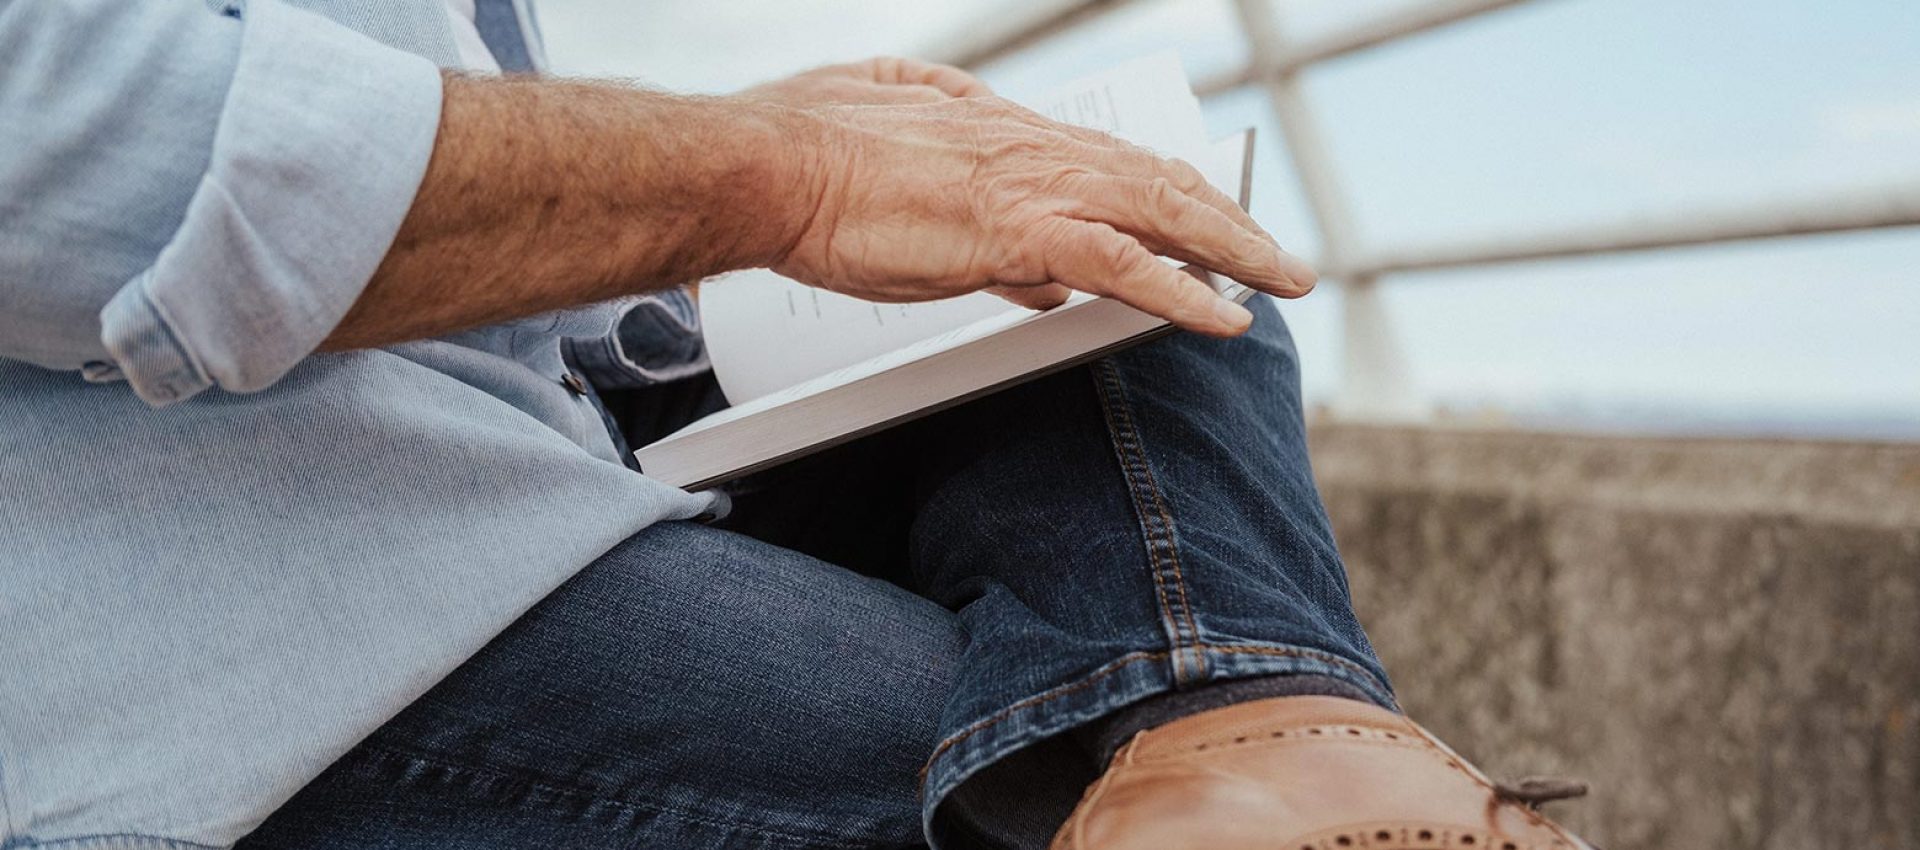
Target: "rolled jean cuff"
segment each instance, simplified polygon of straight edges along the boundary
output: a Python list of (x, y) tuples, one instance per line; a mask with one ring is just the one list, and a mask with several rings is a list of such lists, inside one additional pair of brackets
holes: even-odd
[[(1131, 652), (1085, 675), (1020, 700), (997, 713), (971, 723), (937, 745), (925, 769), (922, 786), (922, 816), (929, 837), (934, 835), (933, 818), (942, 801), (966, 780), (997, 761), (1029, 745), (1096, 720), (1145, 699), (1176, 689), (1170, 651)], [(1321, 650), (1271, 643), (1239, 644), (1210, 644), (1184, 651), (1198, 651), (1205, 657), (1208, 682), (1278, 675), (1307, 674), (1328, 677), (1353, 686), (1383, 708), (1400, 711), (1388, 687), (1362, 665)]]

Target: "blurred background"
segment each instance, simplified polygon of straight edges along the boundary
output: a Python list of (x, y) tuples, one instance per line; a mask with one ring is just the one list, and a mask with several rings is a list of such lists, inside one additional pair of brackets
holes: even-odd
[(1328, 284), (1283, 308), (1301, 349), (1316, 464), (1362, 610), (1412, 713), (1497, 773), (1569, 772), (1592, 780), (1594, 797), (1560, 812), (1606, 847), (1920, 848), (1920, 418), (1920, 4), (1909, 0), (1006, 0), (935, 3), (868, 0), (543, 0), (552, 63), (565, 74), (632, 78), (680, 92), (723, 92), (819, 64), (893, 53), (965, 64), (1014, 97), (1159, 49), (1176, 48), (1201, 92), (1213, 133), (1259, 128), (1253, 212), (1283, 243), (1322, 267)]
[[(1438, 4), (1440, 8), (1493, 10), (1304, 68), (1298, 76), (1348, 219), (1353, 260), (1554, 234), (1595, 235), (1653, 219), (1705, 226), (1722, 215), (1776, 209), (1807, 219), (1897, 200), (1920, 219), (1920, 5), (1906, 0), (1689, 0), (1539, 0)], [(1894, 229), (1503, 266), (1409, 271), (1382, 276), (1375, 320), (1394, 373), (1343, 397), (1342, 331), (1343, 287), (1332, 286), (1287, 309), (1302, 348), (1310, 403), (1500, 417), (1533, 423), (1658, 431), (1920, 438), (1920, 229)], [(989, 0), (947, 3), (551, 0), (543, 18), (555, 64), (571, 73), (638, 78), (669, 90), (723, 92), (814, 65), (885, 53), (949, 59), (987, 58), (976, 69), (1003, 92), (1033, 92), (1138, 55), (1173, 46), (1200, 86), (1238, 78), (1253, 56), (1241, 12), (1228, 0), (1111, 1), (1005, 53), (994, 47), (1080, 3)], [(1205, 101), (1215, 133), (1256, 125), (1264, 141), (1253, 211), (1289, 247), (1327, 263), (1320, 230), (1266, 87), (1255, 82), (1218, 92)], [(1289, 43), (1313, 45), (1371, 23), (1436, 7), (1432, 0), (1279, 0), (1271, 7)]]

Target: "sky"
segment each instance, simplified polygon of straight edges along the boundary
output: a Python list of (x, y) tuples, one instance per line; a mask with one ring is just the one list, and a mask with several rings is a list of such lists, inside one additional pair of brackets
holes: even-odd
[[(1850, 194), (1920, 193), (1920, 4), (1909, 0), (1539, 0), (1315, 67), (1305, 81), (1366, 245), (1391, 249), (1770, 203), (1815, 204)], [(1387, 276), (1380, 290), (1418, 402), (1425, 408), (1577, 428), (1920, 439), (1920, 228)], [(722, 92), (820, 63), (886, 53), (937, 56), (955, 37), (1022, 13), (1032, 0), (914, 3), (880, 0), (543, 0), (542, 17), (553, 61), (562, 72), (635, 78), (674, 91)], [(1173, 46), (1196, 79), (1238, 65), (1247, 51), (1227, 0), (1140, 0), (1082, 29), (982, 70), (989, 83), (1010, 94), (1038, 90), (1130, 57)], [(1248, 88), (1207, 102), (1212, 131), (1262, 128), (1253, 213), (1285, 243), (1312, 258), (1318, 241), (1262, 92)], [(1283, 307), (1300, 345), (1309, 402), (1332, 402), (1340, 387), (1338, 282)], [(1420, 0), (1275, 0), (1290, 37), (1310, 37)]]

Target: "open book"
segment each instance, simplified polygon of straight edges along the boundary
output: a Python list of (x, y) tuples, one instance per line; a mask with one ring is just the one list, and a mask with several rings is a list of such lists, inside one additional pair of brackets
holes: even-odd
[[(752, 270), (709, 281), (701, 288), (700, 307), (709, 357), (731, 408), (704, 418), (634, 452), (645, 474), (667, 483), (692, 489), (712, 486), (1129, 346), (1174, 330), (1170, 324), (1118, 301), (1079, 293), (1061, 306), (1036, 313), (984, 292), (918, 304), (879, 304), (811, 288), (763, 270)], [(1028, 106), (1054, 119), (1099, 129), (1191, 163), (1244, 207), (1248, 199), (1252, 150), (1251, 129), (1211, 144), (1205, 138), (1200, 110), (1176, 57), (1162, 53), (1071, 84)], [(1228, 297), (1244, 302), (1254, 291), (1191, 265), (1185, 270), (1208, 281)]]

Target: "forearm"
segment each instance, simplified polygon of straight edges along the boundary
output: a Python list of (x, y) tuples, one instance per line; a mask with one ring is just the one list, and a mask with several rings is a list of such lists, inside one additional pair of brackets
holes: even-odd
[(430, 165), (410, 211), (375, 276), (323, 347), (333, 350), (386, 345), (668, 286), (718, 273), (774, 263), (798, 237), (818, 199), (809, 160), (818, 148), (806, 137), (808, 123), (792, 108), (743, 99), (678, 97), (613, 85), (530, 79), (471, 78), (449, 75), (438, 137)]
[(733, 269), (764, 266), (804, 283), (876, 301), (927, 301), (990, 288), (1028, 307), (1060, 304), (1069, 288), (1114, 298), (1192, 330), (1225, 336), (1244, 332), (1252, 316), (1208, 286), (1155, 258), (1156, 253), (1205, 266), (1265, 292), (1294, 298), (1312, 287), (1312, 270), (1286, 252), (1194, 168), (990, 98), (952, 98), (913, 103), (785, 105), (779, 97), (684, 98), (616, 86), (529, 79), (472, 79), (448, 77), (437, 142), (417, 197), (380, 267), (324, 347), (338, 350), (406, 341), (686, 282)]

